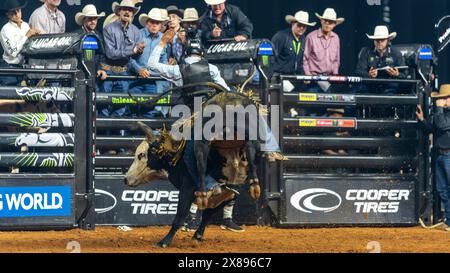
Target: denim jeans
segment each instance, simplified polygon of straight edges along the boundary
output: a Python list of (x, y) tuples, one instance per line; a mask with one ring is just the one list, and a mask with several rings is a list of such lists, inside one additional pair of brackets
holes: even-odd
[[(104, 81), (100, 89), (100, 93), (124, 93), (128, 92), (129, 88), (129, 81)], [(99, 116), (104, 117), (123, 117), (130, 114), (130, 110), (128, 106), (118, 108), (116, 107), (109, 106), (99, 110)], [(121, 73), (114, 73), (113, 71), (107, 70), (106, 72), (108, 76), (126, 76), (130, 75), (126, 71)]]
[(450, 195), (450, 154), (442, 155), (438, 156), (435, 169), (436, 173), (436, 189), (439, 194), (441, 200), (444, 207), (446, 220), (445, 224), (450, 225), (450, 199), (449, 201)]

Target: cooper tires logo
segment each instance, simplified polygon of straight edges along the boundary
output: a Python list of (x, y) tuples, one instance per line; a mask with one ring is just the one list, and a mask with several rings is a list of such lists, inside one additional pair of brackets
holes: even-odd
[[(342, 199), (336, 192), (325, 189), (315, 188), (317, 189), (309, 189), (298, 192), (291, 197), (290, 202), (293, 207), (300, 211), (310, 214), (314, 212), (319, 212), (328, 213), (333, 211), (339, 208), (342, 203)], [(318, 197), (322, 197), (322, 200), (327, 200), (326, 204), (333, 204), (333, 206), (321, 207), (315, 204), (315, 199), (316, 201)]]
[(97, 189), (95, 189), (95, 194), (96, 198), (100, 198), (98, 197), (102, 196), (107, 199), (109, 198), (112, 202), (113, 203), (111, 206), (103, 208), (96, 208), (95, 211), (98, 214), (102, 214), (110, 211), (114, 209), (115, 208), (117, 204), (117, 200), (115, 196), (108, 192), (103, 190)]

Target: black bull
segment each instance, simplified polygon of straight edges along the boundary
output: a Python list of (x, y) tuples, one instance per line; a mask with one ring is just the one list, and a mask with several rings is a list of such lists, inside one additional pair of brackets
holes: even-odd
[[(168, 179), (180, 192), (177, 213), (167, 236), (156, 245), (160, 247), (168, 247), (188, 216), (191, 205), (194, 201), (203, 209), (202, 221), (199, 228), (195, 233), (193, 239), (201, 242), (206, 227), (214, 214), (220, 211), (232, 200), (236, 198), (236, 194), (223, 186), (219, 193), (206, 192), (205, 183), (205, 178), (208, 174), (217, 181), (231, 185), (240, 185), (245, 182), (250, 183), (250, 195), (255, 199), (259, 198), (260, 194), (259, 182), (256, 171), (256, 155), (258, 148), (258, 141), (248, 141), (248, 131), (245, 132), (245, 140), (221, 141), (192, 141), (197, 168), (196, 174), (189, 171), (188, 164), (182, 156), (186, 147), (186, 142), (174, 140), (166, 130), (160, 130), (160, 134), (156, 134), (152, 129), (140, 122), (139, 127), (146, 133), (147, 139), (137, 149), (134, 162), (127, 174), (126, 181), (127, 185), (134, 186), (166, 177), (164, 170), (168, 172)], [(253, 103), (248, 97), (238, 94), (225, 92), (213, 97), (210, 101), (224, 109), (227, 103), (234, 105), (248, 105)]]

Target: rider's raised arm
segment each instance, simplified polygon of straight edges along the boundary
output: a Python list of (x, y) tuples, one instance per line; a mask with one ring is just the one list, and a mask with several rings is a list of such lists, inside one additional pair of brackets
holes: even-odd
[(178, 65), (171, 65), (165, 64), (160, 62), (161, 58), (161, 54), (164, 49), (165, 48), (160, 45), (158, 45), (153, 51), (149, 59), (148, 66), (149, 69), (157, 73), (162, 77), (170, 81), (174, 82), (174, 84), (178, 86), (182, 85), (182, 76)]

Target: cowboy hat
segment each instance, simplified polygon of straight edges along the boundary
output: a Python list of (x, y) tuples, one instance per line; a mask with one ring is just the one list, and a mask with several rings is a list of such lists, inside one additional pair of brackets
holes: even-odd
[(183, 17), (182, 22), (196, 22), (200, 20), (198, 13), (198, 11), (194, 8), (187, 8), (184, 13)]
[(144, 27), (146, 27), (148, 20), (152, 20), (160, 22), (163, 22), (167, 20), (163, 17), (161, 10), (157, 8), (152, 8), (148, 14), (141, 14), (139, 17), (139, 23)]
[(226, 0), (205, 0), (206, 4), (209, 5), (218, 5), (226, 2)]
[(177, 6), (173, 5), (169, 6), (166, 9), (169, 15), (172, 14), (176, 14), (179, 18), (183, 18), (184, 11), (183, 9), (179, 9)]
[(450, 97), (450, 84), (443, 84), (445, 85), (441, 85), (439, 93), (437, 92), (435, 92), (431, 93), (431, 97), (434, 98), (439, 98), (437, 99), (443, 98)]
[(136, 14), (140, 11), (140, 7), (136, 7), (134, 1), (132, 0), (122, 0), (120, 3), (120, 5), (118, 2), (114, 2), (112, 5), (113, 11), (116, 15), (118, 14), (118, 10), (123, 7), (130, 8), (134, 10), (134, 14)]
[(91, 4), (87, 4), (82, 10), (82, 12), (78, 12), (75, 16), (75, 20), (77, 24), (81, 26), (85, 17), (99, 17), (97, 18), (103, 17), (105, 16), (105, 12), (98, 14), (95, 6)]
[(168, 12), (166, 9), (160, 9), (162, 18), (166, 19), (165, 20), (165, 21), (169, 21), (170, 19)]
[[(120, 4), (117, 2), (113, 2), (112, 5), (112, 11), (114, 14), (115, 7)], [(142, 3), (143, 3), (143, 0), (134, 0), (135, 4)]]
[(21, 0), (3, 0), (3, 1), (0, 5), (0, 10), (6, 12), (24, 8), (27, 4), (27, 1)]
[(335, 10), (331, 8), (326, 8), (322, 16), (317, 13), (314, 14), (320, 19), (325, 20), (335, 21), (337, 25), (341, 24), (346, 20), (343, 18), (337, 18), (337, 15)]
[(285, 19), (288, 24), (291, 24), (292, 22), (296, 22), (300, 23), (304, 25), (311, 26), (315, 26), (316, 24), (316, 22), (309, 22), (309, 14), (306, 12), (302, 11), (298, 11), (295, 15), (296, 16), (288, 15), (285, 18)]
[(392, 40), (396, 38), (397, 34), (396, 32), (391, 33), (390, 34), (387, 26), (376, 26), (375, 30), (373, 35), (366, 34), (369, 39), (374, 40), (380, 40), (387, 39)]

